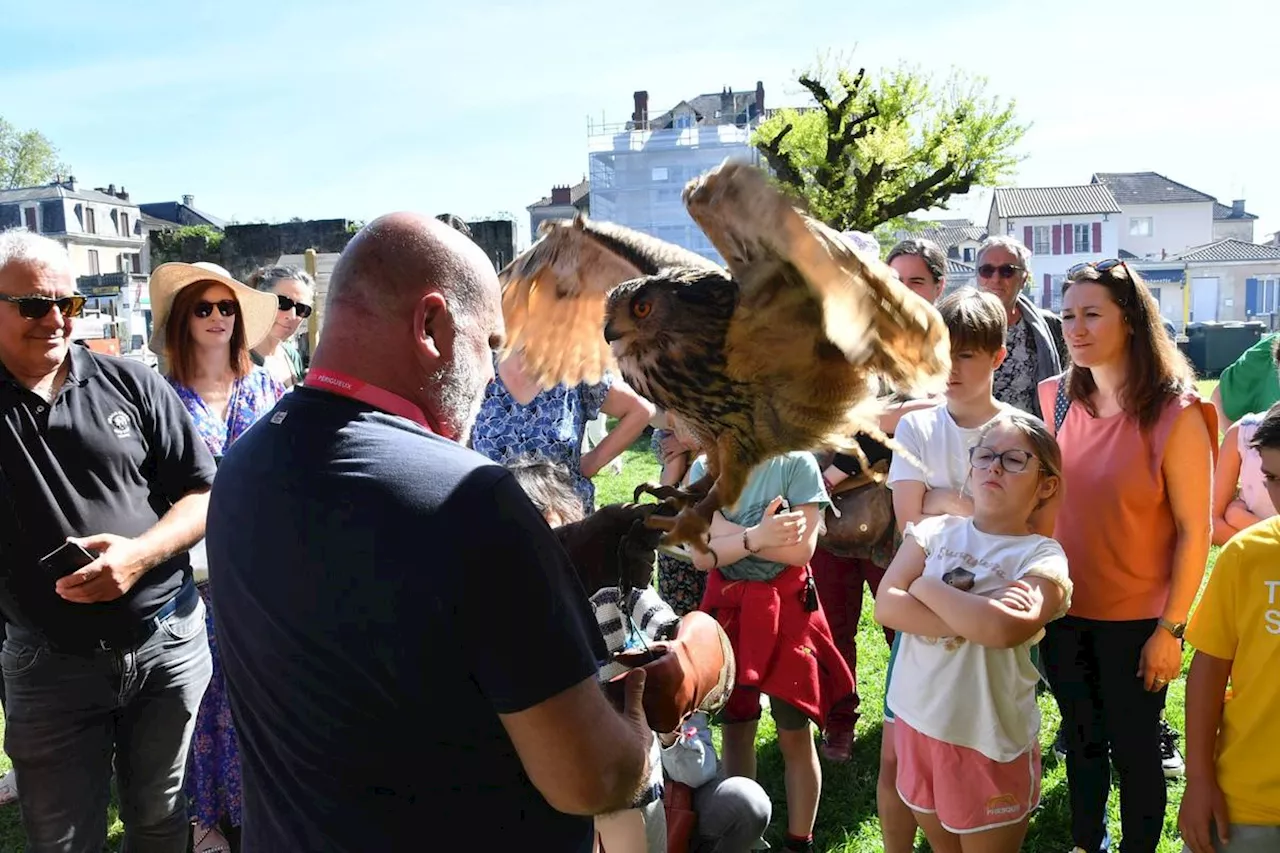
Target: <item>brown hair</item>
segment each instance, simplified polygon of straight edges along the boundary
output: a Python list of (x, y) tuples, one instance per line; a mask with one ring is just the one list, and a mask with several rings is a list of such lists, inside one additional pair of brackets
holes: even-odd
[[(220, 282), (206, 280), (194, 282), (182, 288), (174, 297), (165, 327), (165, 343), (169, 375), (181, 385), (189, 386), (196, 370), (194, 349), (191, 343), (189, 333), (194, 307), (208, 289)], [(246, 344), (242, 311), (237, 310), (230, 343), (229, 366), (237, 378), (242, 378), (250, 372), (252, 365)], [(240, 305), (233, 292), (233, 299)]]
[(1019, 411), (1005, 411), (998, 415), (984, 426), (980, 434), (980, 441), (996, 428), (1008, 427), (1024, 436), (1032, 446), (1033, 453), (1039, 461), (1042, 472), (1047, 475), (1062, 478), (1063, 474), (1063, 462), (1061, 448), (1042, 420)]
[[(1099, 284), (1121, 310), (1123, 318), (1130, 331), (1124, 384), (1119, 391), (1118, 403), (1128, 415), (1135, 418), (1143, 430), (1150, 429), (1158, 420), (1165, 405), (1193, 387), (1194, 374), (1189, 362), (1165, 330), (1157, 301), (1139, 275), (1124, 262), (1101, 272), (1090, 265), (1067, 279), (1063, 286), (1063, 295), (1076, 283)], [(1090, 370), (1073, 364), (1067, 372), (1067, 399), (1080, 402), (1091, 415), (1096, 417), (1097, 413), (1090, 399), (1097, 386)]]
[(970, 286), (965, 286), (948, 295), (938, 303), (937, 308), (949, 332), (952, 352), (972, 351), (986, 353), (996, 353), (1006, 345), (1007, 325), (1007, 312), (1000, 300), (993, 295)]

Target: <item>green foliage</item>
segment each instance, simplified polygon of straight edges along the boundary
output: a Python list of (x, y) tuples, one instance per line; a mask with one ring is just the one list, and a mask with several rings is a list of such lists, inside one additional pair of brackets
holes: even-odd
[(57, 150), (45, 136), (36, 130), (19, 131), (14, 125), (0, 117), (0, 189), (7, 189), (37, 186), (48, 183), (58, 175), (69, 175), (71, 169), (58, 158)]
[(779, 179), (805, 200), (812, 215), (840, 230), (876, 231), (879, 227), (900, 228), (910, 213), (939, 206), (952, 196), (968, 192), (973, 186), (996, 185), (1009, 177), (1020, 158), (1012, 152), (1029, 127), (1016, 122), (1014, 102), (1003, 103), (985, 95), (986, 80), (954, 71), (943, 82), (907, 64), (870, 78), (863, 69), (854, 74), (844, 67), (829, 73), (820, 62), (815, 71), (800, 75), (799, 82), (813, 95), (816, 107), (780, 110), (760, 126), (752, 139)]
[(175, 230), (153, 232), (151, 237), (152, 266), (167, 262), (185, 262), (208, 261), (221, 263), (220, 250), (224, 236), (223, 232), (209, 225), (181, 226)]

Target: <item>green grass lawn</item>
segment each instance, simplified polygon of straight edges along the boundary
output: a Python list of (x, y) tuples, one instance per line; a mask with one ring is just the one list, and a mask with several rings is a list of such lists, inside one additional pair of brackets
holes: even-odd
[[(823, 791), (815, 834), (818, 849), (835, 853), (880, 853), (881, 847), (875, 804), (875, 790), (881, 732), (880, 713), (888, 650), (879, 626), (873, 620), (873, 601), (867, 596), (859, 632), (858, 687), (864, 715), (858, 726), (853, 760), (844, 766), (823, 762)], [(1047, 694), (1039, 699), (1044, 718), (1042, 733), (1045, 768), (1041, 809), (1035, 814), (1023, 849), (1032, 853), (1065, 853), (1070, 847), (1065, 769), (1053, 757), (1050, 744), (1059, 720), (1053, 701)], [(645, 435), (624, 452), (621, 473), (603, 472), (595, 478), (598, 505), (630, 501), (636, 484), (657, 481), (659, 466), (649, 449), (649, 436)], [(758, 730), (759, 777), (774, 803), (774, 815), (768, 839), (776, 848), (782, 845), (786, 811), (781, 758), (771, 720), (766, 713)], [(16, 853), (23, 849), (24, 840), (16, 804), (0, 809), (0, 853)], [(1180, 853), (1182, 846), (1177, 840), (1176, 818), (1183, 787), (1182, 780), (1169, 783), (1169, 803), (1160, 853)], [(1184, 676), (1169, 687), (1168, 718), (1179, 732), (1183, 731), (1183, 692), (1188, 653), (1184, 662)], [(108, 851), (119, 851), (123, 830), (113, 801), (111, 809)], [(1111, 836), (1119, 835), (1118, 803), (1114, 792), (1111, 801)], [(1207, 400), (1217, 382), (1199, 382), (1201, 392)], [(7, 771), (11, 762), (0, 753), (0, 771)]]

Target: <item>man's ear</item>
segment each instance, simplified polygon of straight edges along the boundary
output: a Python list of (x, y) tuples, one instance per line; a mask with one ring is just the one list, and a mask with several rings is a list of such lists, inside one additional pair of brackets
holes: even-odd
[(426, 350), (428, 355), (434, 359), (442, 359), (441, 341), (452, 339), (452, 325), (444, 296), (436, 290), (423, 295), (417, 302), (414, 309), (413, 326), (415, 330), (415, 338)]

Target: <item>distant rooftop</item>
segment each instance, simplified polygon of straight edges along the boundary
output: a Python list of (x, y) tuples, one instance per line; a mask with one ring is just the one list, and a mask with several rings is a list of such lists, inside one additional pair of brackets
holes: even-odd
[(1194, 247), (1172, 257), (1172, 259), (1188, 262), (1268, 261), (1280, 261), (1280, 246), (1255, 244), (1235, 239), (1224, 239), (1198, 247)]
[(1056, 216), (1121, 212), (1116, 200), (1106, 185), (1099, 183), (1092, 183), (1083, 185), (1033, 188), (1008, 187), (994, 189), (994, 202), (999, 218)]
[(1214, 197), (1172, 180), (1156, 172), (1130, 172), (1126, 173), (1095, 173), (1092, 177), (1093, 183), (1105, 183), (1111, 190), (1114, 197), (1119, 204), (1134, 205), (1177, 203), (1217, 202)]

